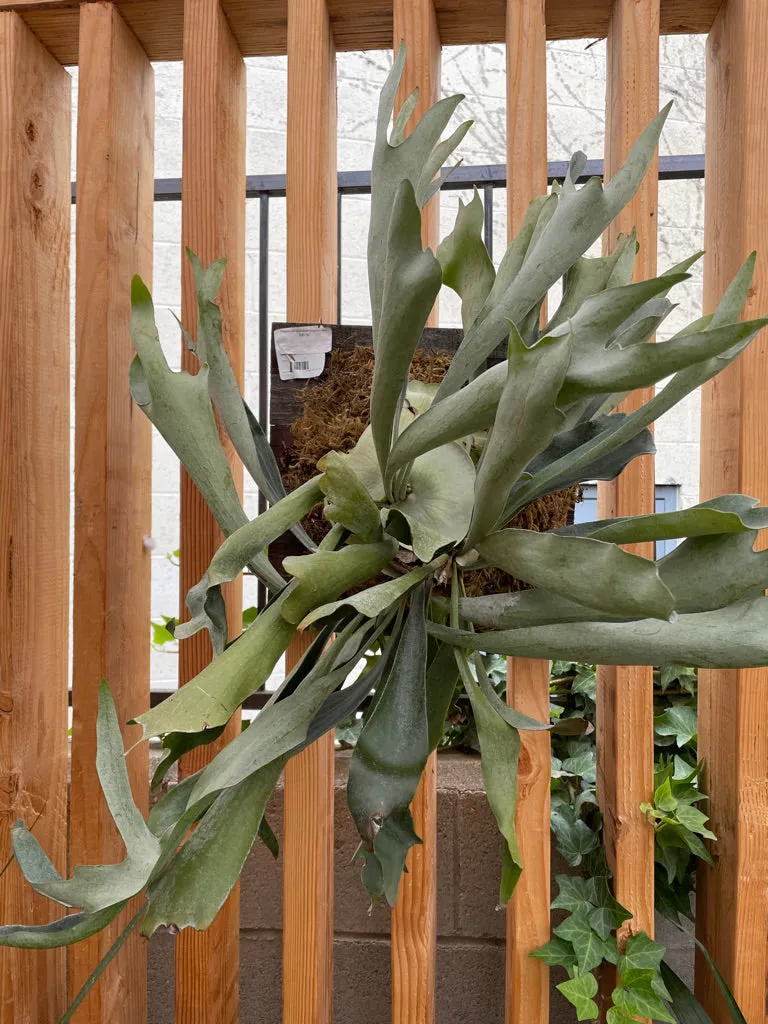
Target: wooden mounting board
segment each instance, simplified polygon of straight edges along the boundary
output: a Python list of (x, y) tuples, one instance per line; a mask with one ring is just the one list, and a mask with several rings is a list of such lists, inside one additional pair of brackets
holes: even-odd
[[(274, 346), (274, 330), (304, 324), (272, 323), (270, 417), (271, 443), (279, 461), (285, 450), (292, 444), (291, 425), (302, 416), (304, 406), (302, 397), (306, 386), (311, 387), (322, 381), (323, 376), (308, 380), (280, 380)], [(329, 325), (332, 332), (332, 349), (351, 350), (358, 346), (372, 347), (372, 331), (369, 325)], [(455, 352), (464, 334), (458, 329), (426, 328), (423, 333), (419, 349), (428, 353)], [(270, 547), (270, 553), (277, 566), (286, 555), (303, 553), (297, 542), (292, 541), (291, 535), (287, 535)], [(326, 359), (326, 368), (330, 358), (330, 354)]]

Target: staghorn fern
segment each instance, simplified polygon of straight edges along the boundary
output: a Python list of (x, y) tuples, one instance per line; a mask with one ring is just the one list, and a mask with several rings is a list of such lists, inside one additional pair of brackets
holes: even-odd
[[(435, 253), (421, 250), (421, 209), (443, 180), (435, 177), (467, 129), (465, 124), (446, 142), (438, 141), (460, 98), (441, 100), (404, 139), (403, 117), (390, 124), (405, 57), (402, 47), (380, 100), (373, 169), (369, 269), (375, 360), (369, 426), (351, 453), (328, 452), (313, 479), (287, 495), (263, 431), (239, 393), (222, 341), (217, 295), (225, 262), (205, 267), (190, 253), (198, 299), (197, 376), (170, 371), (160, 348), (150, 294), (138, 277), (132, 283), (132, 334), (137, 354), (130, 371), (131, 394), (187, 467), (227, 538), (186, 600), (191, 617), (175, 631), (181, 639), (207, 628), (216, 657), (200, 675), (157, 707), (138, 716), (146, 737), (162, 737), (164, 757), (153, 781), (156, 786), (182, 753), (214, 739), (247, 696), (261, 687), (298, 630), (317, 629), (314, 642), (254, 723), (198, 772), (159, 798), (145, 823), (131, 799), (115, 707), (106, 684), (100, 691), (98, 771), (108, 804), (127, 851), (121, 864), (76, 868), (72, 879), (61, 879), (23, 822), (12, 828), (18, 866), (36, 891), (80, 912), (45, 926), (0, 928), (0, 944), (37, 948), (73, 943), (105, 927), (132, 897), (146, 891), (141, 930), (209, 926), (234, 884), (257, 834), (273, 846), (263, 812), (286, 760), (352, 713), (374, 692), (350, 766), (348, 800), (361, 839), (362, 878), (370, 894), (394, 902), (408, 849), (417, 841), (409, 807), (429, 752), (438, 744), (458, 679), (473, 703), (488, 797), (505, 841), (501, 896), (506, 902), (521, 869), (514, 828), (520, 729), (549, 728), (502, 704), (477, 652), (610, 663), (681, 663), (723, 667), (768, 664), (768, 554), (752, 551), (758, 530), (768, 525), (768, 509), (741, 495), (728, 495), (685, 511), (595, 522), (542, 533), (506, 527), (518, 511), (538, 497), (586, 479), (612, 479), (635, 457), (654, 450), (649, 424), (732, 362), (768, 321), (740, 322), (755, 263), (748, 258), (716, 310), (664, 343), (649, 342), (673, 307), (668, 297), (699, 255), (647, 282), (630, 283), (637, 246), (634, 236), (623, 237), (612, 254), (595, 260), (583, 255), (635, 192), (648, 168), (668, 110), (662, 111), (642, 134), (624, 167), (604, 189), (596, 177), (576, 188), (586, 157), (575, 155), (563, 184), (535, 201), (496, 273), (481, 240), (482, 212), (479, 196), (459, 208), (454, 230)], [(409, 368), (428, 315), (443, 282), (461, 297), (464, 339), (440, 386), (409, 384)], [(267, 585), (272, 599), (250, 628), (228, 647), (222, 586), (247, 566)], [(217, 432), (215, 408), (247, 470), (273, 504), (249, 523), (240, 503)], [(521, 593), (464, 597), (463, 578), (486, 566), (496, 566), (531, 586)], [(302, 539), (309, 553), (285, 559), (280, 573), (264, 550), (289, 529)], [(655, 563), (627, 552), (619, 545), (685, 537), (673, 553)], [(315, 551), (299, 524), (320, 500), (332, 529)], [(629, 416), (614, 411), (626, 393), (669, 379), (657, 394)], [(566, 275), (563, 299), (546, 327), (540, 328), (540, 309), (551, 284)], [(351, 685), (342, 685), (370, 651), (381, 651)], [(486, 358), (507, 339), (508, 359), (488, 369)]]

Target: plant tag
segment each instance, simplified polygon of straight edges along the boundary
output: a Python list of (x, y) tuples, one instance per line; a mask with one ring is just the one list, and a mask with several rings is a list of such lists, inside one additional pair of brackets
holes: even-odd
[(314, 378), (322, 374), (325, 364), (325, 354), (332, 349), (332, 328), (322, 325), (310, 325), (306, 326), (281, 328), (274, 331), (274, 341), (279, 373), (281, 380)]

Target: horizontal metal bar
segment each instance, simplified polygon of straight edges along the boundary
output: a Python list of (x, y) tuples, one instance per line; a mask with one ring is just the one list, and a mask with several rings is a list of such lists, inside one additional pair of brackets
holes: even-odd
[[(447, 178), (442, 190), (458, 190), (478, 186), (505, 187), (507, 182), (506, 165), (485, 165), (481, 166), (459, 166)], [(705, 172), (704, 154), (676, 156), (661, 156), (659, 162), (659, 180), (703, 179)], [(264, 195), (275, 198), (286, 197), (286, 182), (285, 175), (249, 175), (246, 180), (246, 197), (256, 198)], [(338, 192), (345, 195), (366, 194), (370, 193), (370, 171), (348, 171), (338, 173)], [(181, 201), (181, 178), (160, 178), (155, 180), (155, 191), (154, 196), (156, 201)], [(561, 180), (566, 174), (568, 161), (551, 161), (548, 166), (548, 181)], [(603, 160), (589, 160), (579, 181), (586, 181), (590, 176), (603, 176)], [(72, 182), (72, 201), (75, 202), (75, 184)]]
[[(246, 710), (259, 710), (263, 708), (272, 695), (270, 691), (260, 690), (255, 693), (248, 696), (242, 704), (242, 708)], [(168, 697), (177, 692), (177, 688), (159, 688), (153, 687), (150, 692), (150, 707), (154, 708), (164, 701)], [(72, 702), (72, 693), (70, 689), (69, 694), (69, 705), (71, 708)]]

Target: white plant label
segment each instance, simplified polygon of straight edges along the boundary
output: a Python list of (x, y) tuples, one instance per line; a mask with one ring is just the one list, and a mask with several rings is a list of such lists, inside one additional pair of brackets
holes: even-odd
[(281, 380), (314, 378), (322, 374), (325, 364), (325, 354), (331, 351), (332, 343), (332, 330), (324, 324), (276, 329), (274, 333), (274, 341), (279, 373)]

